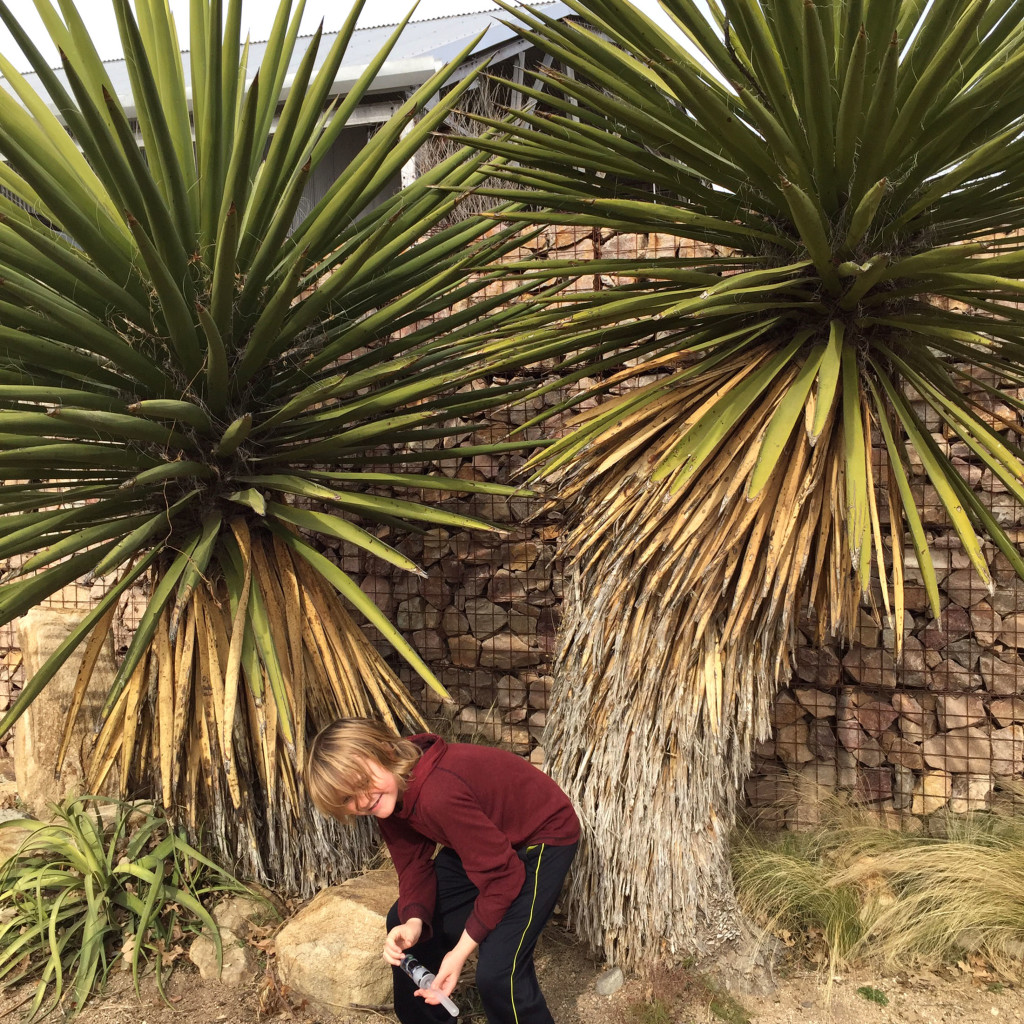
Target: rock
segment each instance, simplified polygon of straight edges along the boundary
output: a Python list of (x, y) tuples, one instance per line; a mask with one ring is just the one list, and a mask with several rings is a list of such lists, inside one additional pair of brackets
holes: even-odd
[(399, 629), (405, 633), (414, 632), (437, 627), (441, 620), (441, 611), (428, 605), (424, 598), (417, 595), (400, 603), (397, 610), (396, 623)]
[(446, 650), (445, 639), (438, 630), (430, 628), (411, 631), (409, 638), (412, 646), (421, 657), (428, 663), (436, 663), (444, 657)]
[(932, 669), (928, 685), (931, 690), (938, 692), (954, 690), (970, 690), (979, 684), (979, 679), (973, 676), (969, 669), (953, 659), (943, 658)]
[(485, 668), (494, 668), (505, 671), (538, 664), (545, 660), (545, 653), (541, 650), (531, 646), (519, 636), (511, 633), (500, 633), (483, 641), (480, 647), (479, 665)]
[(499, 549), (502, 565), (512, 571), (526, 571), (533, 567), (542, 549), (541, 545), (535, 541), (527, 541), (503, 543)]
[(936, 714), (932, 712), (925, 712), (921, 723), (912, 719), (901, 717), (898, 721), (898, 728), (905, 739), (918, 745), (935, 734), (938, 728)]
[(808, 749), (819, 759), (825, 761), (833, 759), (836, 750), (837, 740), (834, 731), (827, 721), (813, 719), (808, 725), (808, 736), (807, 741)]
[(543, 711), (535, 711), (528, 716), (528, 725), (530, 736), (540, 742), (547, 724), (547, 712)]
[(843, 668), (856, 682), (864, 686), (894, 688), (897, 682), (896, 666), (892, 654), (880, 648), (868, 648), (854, 644), (843, 658)]
[(937, 694), (937, 711), (940, 728), (946, 731), (985, 724), (987, 718), (985, 705), (981, 698), (974, 694), (964, 693), (960, 694)]
[(882, 766), (880, 767), (863, 767), (858, 773), (857, 783), (854, 790), (854, 799), (862, 803), (878, 803), (882, 801), (891, 799), (893, 795), (893, 776), (890, 767)]
[[(556, 631), (549, 629), (541, 631), (538, 626), (542, 611), (520, 603), (516, 603), (511, 606), (508, 612), (508, 626), (511, 632), (526, 636), (534, 634), (546, 637), (554, 637)], [(544, 609), (545, 612), (551, 609)]]
[(842, 666), (837, 652), (829, 646), (817, 647), (797, 647), (795, 659), (795, 671), (798, 678), (805, 682), (816, 684), (820, 687), (826, 688), (836, 685), (841, 677)]
[(281, 929), (275, 941), (277, 971), (281, 981), (298, 995), (328, 1006), (347, 1008), (351, 1004), (378, 1005), (392, 1002), (391, 969), (381, 958), (387, 912), (397, 897), (397, 879), (393, 869), (385, 867), (323, 890)]
[(469, 622), (465, 615), (453, 605), (445, 609), (442, 616), (441, 625), (441, 629), (447, 637), (451, 637), (469, 633)]
[(379, 575), (366, 575), (360, 583), (360, 588), (384, 614), (390, 617), (395, 613), (395, 603), (391, 581), (386, 577)]
[(833, 717), (836, 712), (836, 698), (834, 694), (815, 688), (794, 688), (793, 693), (801, 706), (816, 719)]
[(902, 814), (897, 810), (893, 801), (889, 800), (874, 804), (862, 806), (862, 812), (869, 820), (884, 828), (894, 832), (905, 831), (915, 832), (920, 830), (921, 824), (916, 818)]
[(1016, 722), (1024, 722), (1024, 699), (1016, 696), (992, 701), (989, 707), (990, 714), (999, 724), (1004, 725)]
[(423, 551), (423, 563), (428, 566), (436, 563), (448, 554), (451, 549), (449, 533), (443, 529), (438, 528), (429, 530), (422, 535)]
[(784, 817), (786, 828), (795, 832), (810, 831), (819, 826), (822, 820), (822, 804), (819, 799), (807, 798), (800, 801), (795, 805), (785, 810)]
[(453, 724), (457, 734), (466, 737), (481, 739), (492, 742), (501, 741), (503, 725), (499, 710), (495, 707), (484, 709), (473, 706), (467, 706), (460, 711), (456, 720)]
[(820, 799), (822, 793), (830, 793), (835, 790), (837, 783), (837, 770), (834, 762), (818, 761), (813, 761), (800, 768), (797, 777), (797, 783), (801, 793), (807, 795), (814, 799)]
[[(60, 777), (55, 777), (54, 771), (78, 671), (84, 652), (84, 644), (67, 660), (18, 721), (14, 735), (14, 763), (19, 796), (26, 807), (38, 817), (49, 817), (49, 804), (85, 792), (86, 767), (95, 737), (92, 726), (112, 684), (116, 672), (112, 636), (104, 640), (80, 711)], [(82, 620), (84, 611), (37, 607), (18, 620), (18, 640), (22, 653), (25, 678), (30, 678)], [(115, 769), (101, 791), (106, 795), (116, 793), (118, 786)]]
[(1015, 575), (1011, 579), (1004, 581), (1000, 580), (993, 594), (989, 599), (996, 613), (1005, 618), (1024, 611), (1024, 581), (1019, 580)]
[[(901, 672), (900, 683), (902, 687), (922, 688), (928, 686), (929, 676), (929, 670), (927, 660), (927, 653), (918, 638), (912, 635), (908, 635), (904, 639), (902, 657), (899, 663)], [(906, 615), (912, 620), (909, 611)], [(912, 622), (909, 628), (914, 628)]]
[(982, 600), (970, 609), (970, 616), (974, 637), (980, 644), (989, 648), (1002, 633), (1003, 625), (1001, 617), (996, 613), (988, 600)]
[(836, 732), (838, 737), (843, 746), (860, 763), (873, 767), (878, 767), (884, 762), (885, 756), (880, 744), (876, 739), (867, 735), (855, 721), (838, 722)]
[(1015, 724), (1004, 728), (993, 730), (990, 736), (991, 750), (991, 771), (998, 776), (1018, 775), (1024, 767), (1024, 726)]
[(465, 615), (468, 621), (470, 632), (481, 641), (507, 628), (509, 623), (509, 614), (504, 608), (485, 598), (473, 598), (466, 601), (465, 610)]
[(527, 599), (528, 594), (525, 582), (521, 577), (515, 576), (507, 569), (498, 569), (493, 575), (486, 588), (486, 595), (488, 599), (496, 603), (504, 603), (521, 602)]
[(530, 707), (540, 710), (548, 710), (550, 697), (554, 684), (554, 679), (550, 676), (540, 676), (530, 681), (529, 688), (528, 703)]
[(898, 718), (898, 713), (894, 708), (891, 703), (883, 701), (871, 701), (854, 707), (854, 716), (868, 735), (878, 738)]
[(916, 776), (913, 771), (900, 765), (894, 765), (893, 772), (893, 793), (892, 797), (894, 808), (898, 810), (905, 810), (910, 808), (912, 804), (914, 788), (916, 784)]
[(979, 773), (990, 770), (992, 762), (992, 745), (989, 735), (981, 729), (974, 727), (968, 727), (937, 734), (924, 742), (922, 748), (925, 761), (930, 767), (940, 769), (947, 773)]
[(614, 967), (603, 972), (595, 982), (594, 989), (598, 995), (608, 997), (614, 994), (623, 987), (625, 979), (621, 968)]
[(891, 704), (903, 718), (920, 725), (924, 724), (926, 712), (917, 698), (904, 692), (897, 692), (892, 695)]
[(920, 745), (900, 736), (891, 738), (887, 746), (883, 745), (887, 761), (894, 766), (899, 766), (914, 771), (922, 771), (925, 766), (923, 755)]
[(853, 642), (867, 648), (878, 648), (881, 637), (881, 625), (875, 616), (868, 609), (861, 608), (858, 612), (858, 621), (853, 631)]
[(943, 583), (942, 588), (953, 603), (963, 608), (970, 609), (980, 601), (989, 599), (988, 589), (981, 581), (974, 568), (953, 570)]
[(949, 643), (963, 638), (969, 635), (972, 630), (971, 618), (967, 610), (951, 602), (942, 612), (940, 618), (929, 623), (919, 634), (921, 639), (925, 646), (935, 649), (940, 649)]
[(836, 751), (837, 781), (837, 788), (844, 790), (850, 790), (856, 785), (858, 762), (852, 753), (840, 746)]
[(952, 776), (946, 771), (925, 772), (918, 781), (915, 787), (911, 807), (912, 813), (916, 815), (925, 815), (933, 813), (946, 805), (951, 794), (952, 786)]
[(776, 731), (775, 740), (776, 753), (787, 766), (794, 767), (813, 760), (814, 756), (809, 749), (807, 744), (808, 736), (808, 727), (805, 721), (801, 720), (779, 726)]
[(20, 816), (6, 818), (0, 831), (0, 866), (6, 862), (18, 852), (22, 844), (33, 832), (33, 828), (19, 823)]
[(994, 694), (1005, 695), (1024, 694), (1024, 662), (1012, 652), (999, 656), (994, 652), (983, 654), (978, 665), (986, 689)]
[(281, 914), (270, 898), (239, 896), (230, 896), (223, 900), (213, 909), (212, 916), (220, 928), (229, 930), (237, 936), (248, 938), (253, 928), (265, 922), (281, 920)]
[(496, 702), (501, 709), (520, 708), (527, 700), (527, 688), (525, 683), (517, 677), (512, 675), (505, 675), (500, 678), (495, 686)]
[(481, 643), (468, 633), (464, 635), (449, 637), (448, 642), (449, 656), (453, 665), (463, 668), (471, 668), (476, 666), (480, 659)]
[(987, 775), (969, 775), (957, 775), (953, 780), (949, 805), (951, 811), (960, 814), (976, 811), (986, 810), (988, 805), (988, 797), (993, 788), (993, 779)]
[(774, 726), (779, 727), (786, 725), (790, 725), (803, 719), (806, 712), (788, 691), (781, 691), (776, 699), (771, 710), (771, 721)]
[(1024, 613), (1017, 612), (1003, 619), (1002, 626), (999, 635), (1001, 642), (1012, 648), (1024, 648)]
[(452, 608), (452, 593), (442, 573), (433, 568), (428, 576), (420, 581), (420, 592), (425, 601), (434, 609), (442, 614)]
[(255, 962), (247, 942), (231, 929), (221, 927), (219, 930), (222, 949), (222, 962), (218, 969), (215, 943), (209, 935), (201, 934), (191, 944), (188, 955), (190, 960), (198, 969), (201, 977), (207, 981), (219, 981), (225, 987), (236, 989), (248, 984), (252, 979), (255, 972)]
[(975, 674), (980, 658), (988, 649), (981, 645), (973, 635), (959, 640), (953, 641), (946, 645), (944, 652), (951, 660), (973, 675), (969, 686), (973, 688), (981, 685), (981, 678)]
[(793, 779), (788, 775), (778, 773), (748, 778), (745, 787), (748, 803), (755, 808), (763, 808), (776, 805), (791, 805), (796, 803), (798, 797), (796, 785)]

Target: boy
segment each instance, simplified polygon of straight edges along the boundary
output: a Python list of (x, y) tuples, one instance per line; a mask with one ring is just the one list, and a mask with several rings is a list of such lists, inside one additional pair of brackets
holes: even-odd
[[(580, 825), (570, 802), (554, 781), (529, 763), (507, 751), (468, 744), (449, 744), (432, 733), (401, 739), (380, 723), (363, 719), (341, 719), (324, 728), (311, 744), (306, 765), (306, 783), (317, 809), (342, 821), (361, 814), (376, 817), (399, 876), (399, 899), (390, 912), (383, 956), (393, 967), (396, 1013), (403, 1024), (432, 1024), (453, 1019), (437, 1005), (439, 993), (450, 997), (470, 953), (479, 948), (476, 980), (489, 1024), (554, 1024), (536, 979), (532, 955), (539, 935), (552, 911), (579, 841)], [(437, 975), (432, 990), (419, 990), (397, 966), (408, 951)]]

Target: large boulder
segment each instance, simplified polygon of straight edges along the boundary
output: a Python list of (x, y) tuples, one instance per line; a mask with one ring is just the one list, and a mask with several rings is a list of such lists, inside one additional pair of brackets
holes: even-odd
[[(111, 686), (115, 673), (112, 638), (108, 635), (104, 641), (82, 704), (60, 776), (55, 775), (56, 763), (84, 650), (84, 644), (68, 659), (18, 721), (14, 736), (14, 761), (18, 793), (23, 804), (38, 817), (48, 816), (48, 805), (85, 792), (85, 777), (94, 737), (93, 724)], [(86, 612), (80, 610), (35, 608), (18, 621), (18, 638), (23, 657), (25, 678), (29, 680), (78, 624)], [(117, 791), (116, 775), (112, 772), (104, 789), (105, 794)]]
[(351, 1004), (374, 1005), (390, 1003), (392, 998), (391, 968), (382, 960), (382, 949), (386, 931), (386, 916), (398, 893), (397, 877), (393, 869), (387, 868), (367, 873), (322, 891), (284, 926), (276, 937), (276, 960), (280, 980), (294, 992), (317, 1003), (333, 1007), (346, 1007)]

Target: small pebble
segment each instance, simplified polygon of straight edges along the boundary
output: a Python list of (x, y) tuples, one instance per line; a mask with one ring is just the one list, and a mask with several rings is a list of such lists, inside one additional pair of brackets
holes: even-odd
[(624, 975), (620, 967), (614, 967), (601, 974), (595, 984), (595, 990), (598, 995), (606, 996), (610, 996), (619, 990), (624, 985)]

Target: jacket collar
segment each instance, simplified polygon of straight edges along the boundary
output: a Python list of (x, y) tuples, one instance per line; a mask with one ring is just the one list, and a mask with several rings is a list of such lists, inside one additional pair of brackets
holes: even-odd
[(447, 742), (435, 734), (424, 733), (408, 737), (411, 742), (420, 747), (423, 752), (413, 769), (404, 792), (401, 796), (401, 809), (395, 811), (399, 818), (409, 818), (414, 809), (424, 782), (447, 751)]

